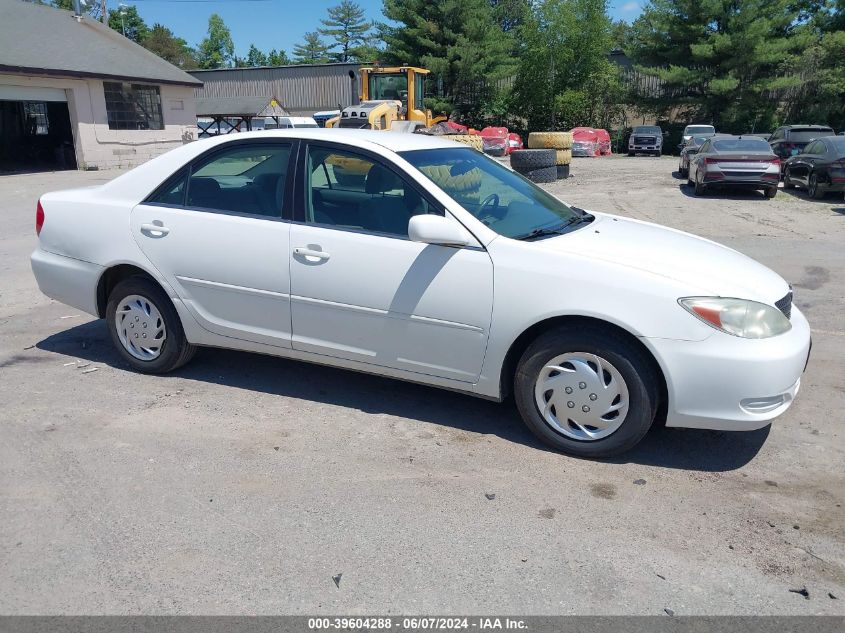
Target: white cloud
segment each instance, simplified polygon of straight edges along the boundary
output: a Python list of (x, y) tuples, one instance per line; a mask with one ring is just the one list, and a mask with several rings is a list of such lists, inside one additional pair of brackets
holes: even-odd
[(632, 12), (638, 10), (640, 7), (639, 3), (634, 1), (623, 4), (619, 9), (623, 12)]

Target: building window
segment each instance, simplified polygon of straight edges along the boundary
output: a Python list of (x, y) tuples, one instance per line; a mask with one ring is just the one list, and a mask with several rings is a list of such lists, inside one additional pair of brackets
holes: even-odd
[(105, 98), (109, 129), (126, 130), (142, 130), (163, 129), (163, 123), (160, 94), (158, 86), (110, 82), (104, 82)]
[(27, 135), (47, 135), (49, 132), (49, 124), (47, 112), (47, 105), (43, 102), (23, 102), (24, 114), (26, 122)]

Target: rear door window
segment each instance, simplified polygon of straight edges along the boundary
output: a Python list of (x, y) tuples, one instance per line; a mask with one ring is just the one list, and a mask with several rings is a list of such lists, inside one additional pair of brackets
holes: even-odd
[(240, 144), (213, 154), (195, 165), (187, 182), (186, 206), (190, 207), (261, 216), (271, 218), (280, 218), (291, 149), (290, 144), (261, 143), (252, 145)]

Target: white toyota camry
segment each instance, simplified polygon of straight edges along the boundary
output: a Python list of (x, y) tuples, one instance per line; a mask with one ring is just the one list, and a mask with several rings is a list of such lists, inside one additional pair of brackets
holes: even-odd
[(450, 141), (418, 135), (350, 130), (294, 130), (237, 134), (186, 144), (99, 187), (50, 193), (40, 199), (35, 220), (40, 244), (32, 255), (32, 268), (43, 293), (106, 320), (119, 355), (137, 371), (168, 373), (190, 360), (199, 345), (247, 350), (386, 375), (500, 400), (512, 394), (525, 423), (539, 438), (563, 452), (590, 457), (608, 456), (631, 448), (646, 434), (656, 417), (665, 415), (668, 426), (737, 430), (762, 428), (792, 404), (810, 353), (810, 329), (802, 313), (792, 305), (791, 287), (773, 271), (727, 247), (673, 229), (569, 206), (482, 153)]

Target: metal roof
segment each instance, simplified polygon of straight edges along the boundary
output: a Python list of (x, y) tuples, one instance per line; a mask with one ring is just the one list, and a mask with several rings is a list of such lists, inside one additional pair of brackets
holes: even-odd
[(204, 70), (190, 73), (204, 82), (203, 87), (195, 91), (195, 98), (221, 98), (263, 95), (275, 95), (292, 115), (310, 115), (318, 111), (334, 110), (341, 106), (358, 103), (359, 63), (335, 63), (331, 64)]
[(263, 96), (245, 96), (241, 97), (200, 97), (195, 99), (197, 117), (210, 116), (264, 117), (279, 116), (287, 116), (291, 114), (283, 108), (275, 97)]
[(0, 72), (20, 74), (42, 74), (122, 80), (133, 80), (164, 84), (200, 86), (202, 82), (103, 24), (86, 16), (76, 19), (72, 12), (18, 0), (0, 0)]

